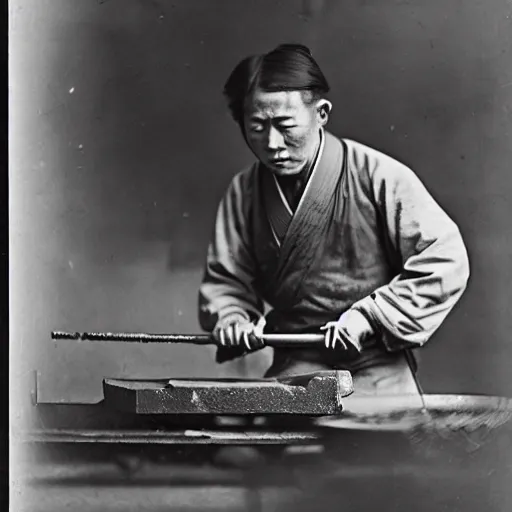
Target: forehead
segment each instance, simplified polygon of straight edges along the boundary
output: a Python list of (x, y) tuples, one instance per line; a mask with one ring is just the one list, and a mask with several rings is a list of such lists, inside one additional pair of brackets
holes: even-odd
[(267, 92), (257, 89), (246, 99), (245, 111), (248, 116), (268, 117), (295, 116), (307, 109), (307, 105), (304, 103), (303, 94), (299, 91), (287, 91)]

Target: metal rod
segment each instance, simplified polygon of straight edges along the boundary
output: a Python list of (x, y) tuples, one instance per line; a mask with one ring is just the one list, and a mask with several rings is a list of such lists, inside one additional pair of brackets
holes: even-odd
[(143, 430), (141, 431), (67, 429), (56, 429), (52, 430), (36, 430), (22, 434), (20, 441), (26, 443), (88, 443), (141, 444), (256, 444), (288, 444), (310, 442), (320, 439), (320, 434), (314, 430), (308, 431), (291, 431), (239, 430), (229, 431), (203, 429), (199, 430), (164, 431)]
[[(217, 345), (217, 343), (210, 334), (159, 334), (137, 333), (101, 333), (75, 332), (75, 333), (59, 331), (55, 331), (51, 333), (52, 339), (57, 340), (118, 342), (153, 343), (184, 343), (200, 345)], [(323, 343), (325, 338), (323, 334), (265, 334), (261, 337), (267, 346), (274, 347), (294, 347), (317, 346)]]

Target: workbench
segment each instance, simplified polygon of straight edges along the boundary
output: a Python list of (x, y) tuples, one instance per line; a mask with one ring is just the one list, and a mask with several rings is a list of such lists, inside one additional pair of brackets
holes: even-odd
[[(425, 403), (430, 411), (456, 410), (457, 405), (473, 404), (475, 411), (483, 410), (486, 403), (500, 413), (489, 416), (493, 424), (475, 424), (461, 435), (415, 437), (387, 425), (367, 424), (365, 428), (337, 428), (345, 421), (343, 415), (298, 422), (285, 428), (231, 425), (220, 429), (200, 418), (187, 418), (187, 428), (178, 427), (181, 420), (119, 413), (106, 408), (104, 403), (87, 406), (44, 404), (37, 405), (40, 425), (22, 436), (26, 454), (22, 470), (27, 508), (18, 512), (56, 512), (72, 510), (80, 512), (206, 510), (234, 510), (294, 512), (313, 511), (318, 505), (328, 510), (354, 511), (366, 511), (379, 504), (379, 510), (398, 512), (442, 510), (473, 512), (507, 512), (512, 499), (512, 440), (511, 403), (509, 399), (452, 395), (425, 395)], [(226, 469), (213, 464), (218, 446), (258, 446), (266, 459), (247, 467)], [(393, 397), (395, 405), (401, 397)]]
[[(343, 408), (343, 400), (352, 392), (349, 372), (329, 372), (318, 375), (295, 376), (292, 380), (220, 380), (213, 382), (167, 379), (152, 382), (104, 379), (104, 399), (96, 404), (65, 404), (43, 403), (38, 399), (37, 380), (32, 395), (37, 420), (31, 428), (14, 436), (17, 452), (23, 455), (15, 469), (22, 497), (15, 512), (136, 512), (215, 510), (299, 512), (322, 510), (417, 512), (509, 512), (512, 501), (512, 402), (509, 398), (462, 395), (423, 395), (423, 410), (410, 410), (407, 397), (371, 397), (360, 416), (350, 417)], [(219, 465), (219, 448), (250, 448), (253, 454), (233, 469)], [(209, 343), (206, 337), (193, 337), (194, 343)], [(277, 341), (292, 344), (287, 337)], [(116, 340), (131, 339), (124, 334)]]

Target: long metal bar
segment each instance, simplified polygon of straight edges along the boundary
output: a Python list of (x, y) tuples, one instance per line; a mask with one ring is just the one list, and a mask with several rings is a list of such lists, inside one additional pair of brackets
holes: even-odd
[(210, 444), (247, 445), (262, 444), (267, 445), (286, 444), (301, 444), (319, 440), (319, 434), (312, 431), (288, 431), (248, 430), (192, 430), (164, 431), (144, 430), (138, 431), (124, 430), (104, 430), (57, 429), (53, 430), (38, 430), (25, 433), (20, 436), (23, 443), (94, 443), (119, 444)]
[[(91, 341), (114, 342), (158, 343), (185, 343), (199, 345), (216, 345), (217, 343), (210, 334), (157, 334), (139, 333), (81, 332), (73, 332), (55, 331), (51, 333), (52, 339), (57, 340)], [(323, 343), (325, 338), (323, 334), (264, 334), (262, 338), (266, 345), (272, 347), (294, 347), (317, 346)]]

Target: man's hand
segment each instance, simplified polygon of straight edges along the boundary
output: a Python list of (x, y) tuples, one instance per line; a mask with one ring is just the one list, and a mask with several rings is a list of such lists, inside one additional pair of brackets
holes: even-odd
[(373, 333), (373, 329), (364, 315), (355, 309), (351, 309), (346, 312), (336, 321), (329, 322), (320, 329), (325, 332), (325, 347), (331, 349), (337, 349), (341, 347), (345, 350), (355, 350), (360, 353), (362, 349), (361, 342)]
[(241, 316), (235, 318), (229, 317), (224, 321), (219, 322), (213, 332), (214, 339), (223, 347), (236, 347), (243, 345), (250, 351), (262, 348), (266, 345), (262, 338), (265, 322), (264, 317), (256, 324)]

